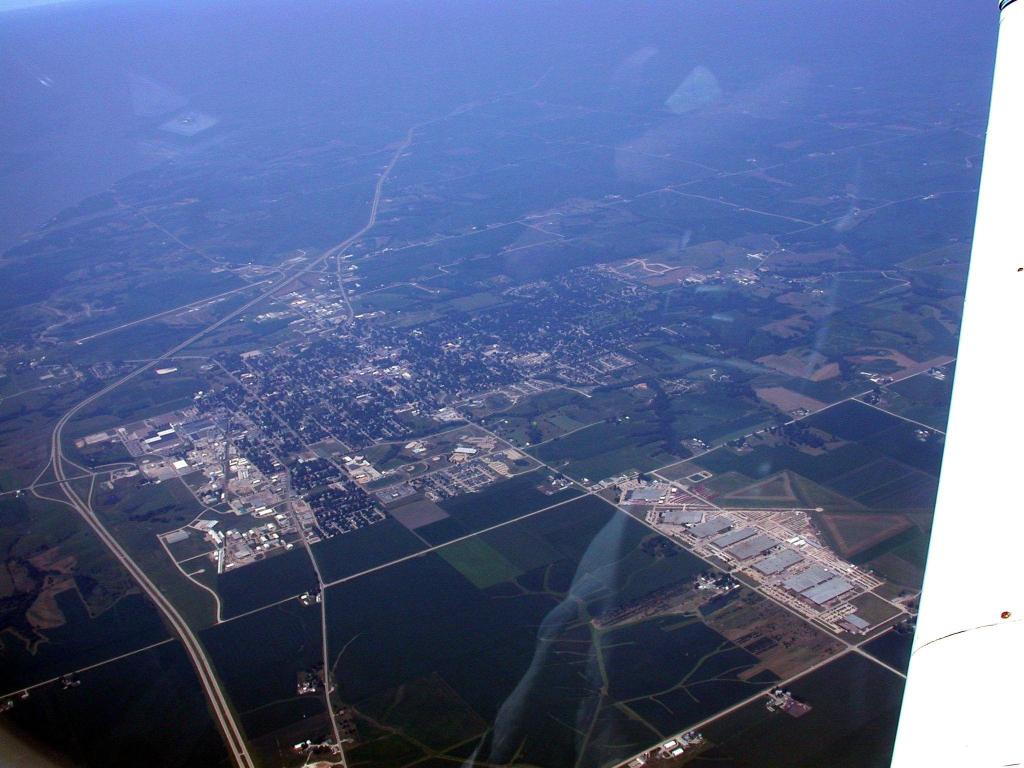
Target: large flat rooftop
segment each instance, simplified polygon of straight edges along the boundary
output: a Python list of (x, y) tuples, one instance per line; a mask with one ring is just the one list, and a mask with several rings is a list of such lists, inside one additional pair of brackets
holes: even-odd
[(712, 540), (712, 544), (723, 549), (751, 537), (755, 536), (758, 532), (756, 528), (749, 526), (744, 528), (733, 530)]
[(826, 603), (830, 600), (853, 589), (853, 584), (840, 577), (836, 576), (803, 592), (802, 596), (819, 605)]
[(796, 592), (801, 593), (825, 581), (834, 576), (831, 572), (821, 566), (814, 565), (804, 571), (789, 578), (783, 582), (783, 586), (788, 589)]
[(681, 509), (667, 509), (661, 513), (661, 519), (663, 523), (679, 525), (700, 523), (703, 518), (703, 512), (699, 510)]
[(690, 532), (698, 538), (706, 538), (726, 530), (731, 526), (731, 522), (727, 519), (723, 517), (715, 517), (693, 527)]
[(740, 560), (746, 560), (761, 554), (769, 550), (780, 543), (777, 540), (765, 534), (762, 534), (747, 538), (729, 549), (730, 554)]
[(767, 557), (753, 566), (759, 572), (765, 575), (773, 575), (781, 572), (803, 560), (803, 556), (791, 549), (784, 549)]

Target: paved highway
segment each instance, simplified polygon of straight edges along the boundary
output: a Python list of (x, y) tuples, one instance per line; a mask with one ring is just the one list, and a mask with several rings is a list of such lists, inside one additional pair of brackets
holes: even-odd
[[(161, 357), (143, 364), (126, 375), (81, 401), (65, 413), (55, 425), (51, 438), (51, 464), (55, 480), (69, 503), (153, 602), (181, 641), (192, 662), (217, 724), (224, 738), (233, 762), (240, 768), (255, 768), (242, 731), (202, 646), (184, 619), (97, 517), (88, 497), (83, 499), (73, 487), (65, 469), (66, 458), (62, 449), (63, 430), (75, 415), (91, 404), (157, 365), (160, 361), (176, 354), (205, 336), (223, 326), (352, 245), (375, 225), (384, 184), (401, 156), (411, 143), (416, 127), (408, 131), (377, 180), (367, 222), (360, 230), (303, 266), (285, 275), (253, 299), (199, 331), (166, 352)], [(333, 712), (329, 712), (333, 722)]]
[(51, 437), (51, 459), (54, 473), (67, 500), (154, 603), (183, 644), (193, 663), (215, 719), (226, 741), (228, 749), (235, 763), (241, 768), (253, 768), (253, 763), (240, 728), (201, 645), (189, 626), (174, 607), (109, 532), (95, 514), (88, 499), (82, 499), (65, 476), (61, 434), (68, 421), (82, 408), (99, 397), (97, 393), (70, 410), (59, 421)]

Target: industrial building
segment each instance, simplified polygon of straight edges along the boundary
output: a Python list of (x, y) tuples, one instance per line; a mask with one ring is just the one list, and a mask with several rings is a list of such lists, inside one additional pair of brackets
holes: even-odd
[(869, 622), (854, 614), (852, 614), (843, 618), (840, 622), (840, 626), (847, 630), (855, 633), (862, 634), (868, 630), (871, 626)]
[(649, 487), (638, 488), (627, 491), (625, 496), (624, 503), (639, 504), (655, 504), (662, 500), (665, 495), (665, 491), (657, 486), (651, 486)]
[(822, 605), (839, 596), (853, 589), (853, 585), (846, 580), (838, 576), (834, 576), (826, 581), (802, 592), (801, 595), (811, 601), (819, 605)]
[(661, 511), (661, 522), (668, 524), (681, 525), (690, 525), (700, 523), (703, 519), (703, 512), (700, 510), (694, 510), (683, 508), (672, 508)]
[(793, 550), (787, 548), (773, 554), (765, 558), (753, 566), (755, 570), (766, 576), (780, 573), (792, 566), (803, 561), (803, 556)]
[(835, 575), (826, 569), (818, 565), (814, 565), (809, 568), (785, 580), (782, 584), (785, 588), (794, 592), (801, 593), (833, 577)]
[(715, 517), (697, 525), (690, 529), (690, 533), (700, 539), (706, 538), (722, 532), (731, 527), (731, 522), (727, 519), (723, 517)]
[(751, 537), (755, 536), (759, 532), (756, 528), (750, 526), (743, 528), (730, 531), (712, 540), (712, 544), (719, 548), (723, 549)]
[(753, 537), (749, 537), (729, 549), (729, 553), (738, 560), (747, 560), (768, 551), (779, 544), (777, 540), (767, 535), (761, 534)]

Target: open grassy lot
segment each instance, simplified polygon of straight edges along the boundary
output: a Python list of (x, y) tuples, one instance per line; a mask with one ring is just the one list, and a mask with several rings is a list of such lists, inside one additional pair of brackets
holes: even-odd
[[(780, 712), (768, 713), (762, 701), (755, 701), (701, 729), (712, 746), (692, 764), (701, 766), (726, 765), (744, 766), (769, 765), (779, 768), (802, 768), (806, 766), (828, 766), (838, 768), (858, 768), (889, 765), (903, 687), (902, 679), (857, 654), (849, 654), (786, 686), (798, 699), (811, 705), (812, 711), (797, 720)], [(850, 701), (859, 702), (851, 708)]]
[(65, 690), (58, 681), (34, 690), (7, 714), (2, 727), (7, 738), (17, 735), (61, 752), (77, 765), (101, 765), (113, 768), (132, 768), (139, 764), (139, 745), (145, 743), (150, 754), (145, 761), (156, 768), (174, 768), (181, 765), (209, 766), (213, 768), (226, 768), (232, 764), (211, 717), (191, 663), (179, 644), (172, 642), (78, 674), (79, 685)]
[(569, 487), (549, 495), (538, 489), (550, 474), (547, 470), (540, 469), (497, 482), (477, 492), (459, 495), (439, 502), (439, 506), (450, 516), (417, 529), (416, 534), (432, 544), (439, 544), (502, 523), (520, 516), (573, 498), (581, 493), (576, 487)]
[(322, 693), (297, 694), (299, 674), (314, 671), (322, 665), (319, 606), (304, 607), (296, 600), (254, 614), (207, 629), (200, 636), (221, 679), (261, 765), (289, 765), (302, 762), (291, 749), (292, 745), (307, 738), (320, 738), (329, 730)]
[[(537, 765), (606, 764), (772, 681), (764, 672), (745, 678), (741, 672), (757, 665), (757, 659), (725, 639), (696, 615), (647, 619), (618, 628), (598, 629), (591, 619), (693, 576), (704, 565), (674, 546), (661, 555), (643, 544), (653, 535), (643, 526), (599, 499), (588, 497), (331, 588), (327, 596), (331, 648), (341, 652), (334, 670), (338, 684), (337, 700), (353, 713), (361, 736), (349, 755), (364, 765), (389, 765), (433, 757), (458, 755), (470, 764), (521, 761)], [(381, 595), (387, 595), (388, 612), (404, 617), (399, 631), (378, 608)]]

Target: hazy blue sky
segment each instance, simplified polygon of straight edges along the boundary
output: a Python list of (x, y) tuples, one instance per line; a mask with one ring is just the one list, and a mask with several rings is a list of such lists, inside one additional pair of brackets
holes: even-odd
[[(0, 251), (26, 229), (123, 177), (167, 158), (154, 127), (175, 110), (194, 109), (217, 117), (225, 127), (292, 121), (296, 125), (317, 124), (332, 112), (356, 116), (385, 136), (416, 120), (441, 114), (456, 104), (527, 86), (547, 72), (540, 97), (606, 109), (646, 111), (683, 108), (695, 97), (750, 98), (762, 109), (801, 97), (824, 111), (858, 101), (874, 109), (891, 109), (895, 121), (922, 99), (987, 104), (997, 17), (995, 0), (743, 0), (478, 2), (474, 0), (172, 0), (78, 0), (9, 14), (0, 28), (0, 183), (8, 203), (0, 213)], [(0, 0), (0, 9), (22, 7), (40, 0)]]
[(0, 0), (0, 12), (22, 8), (44, 5), (52, 5), (60, 3), (73, 2), (76, 0)]

